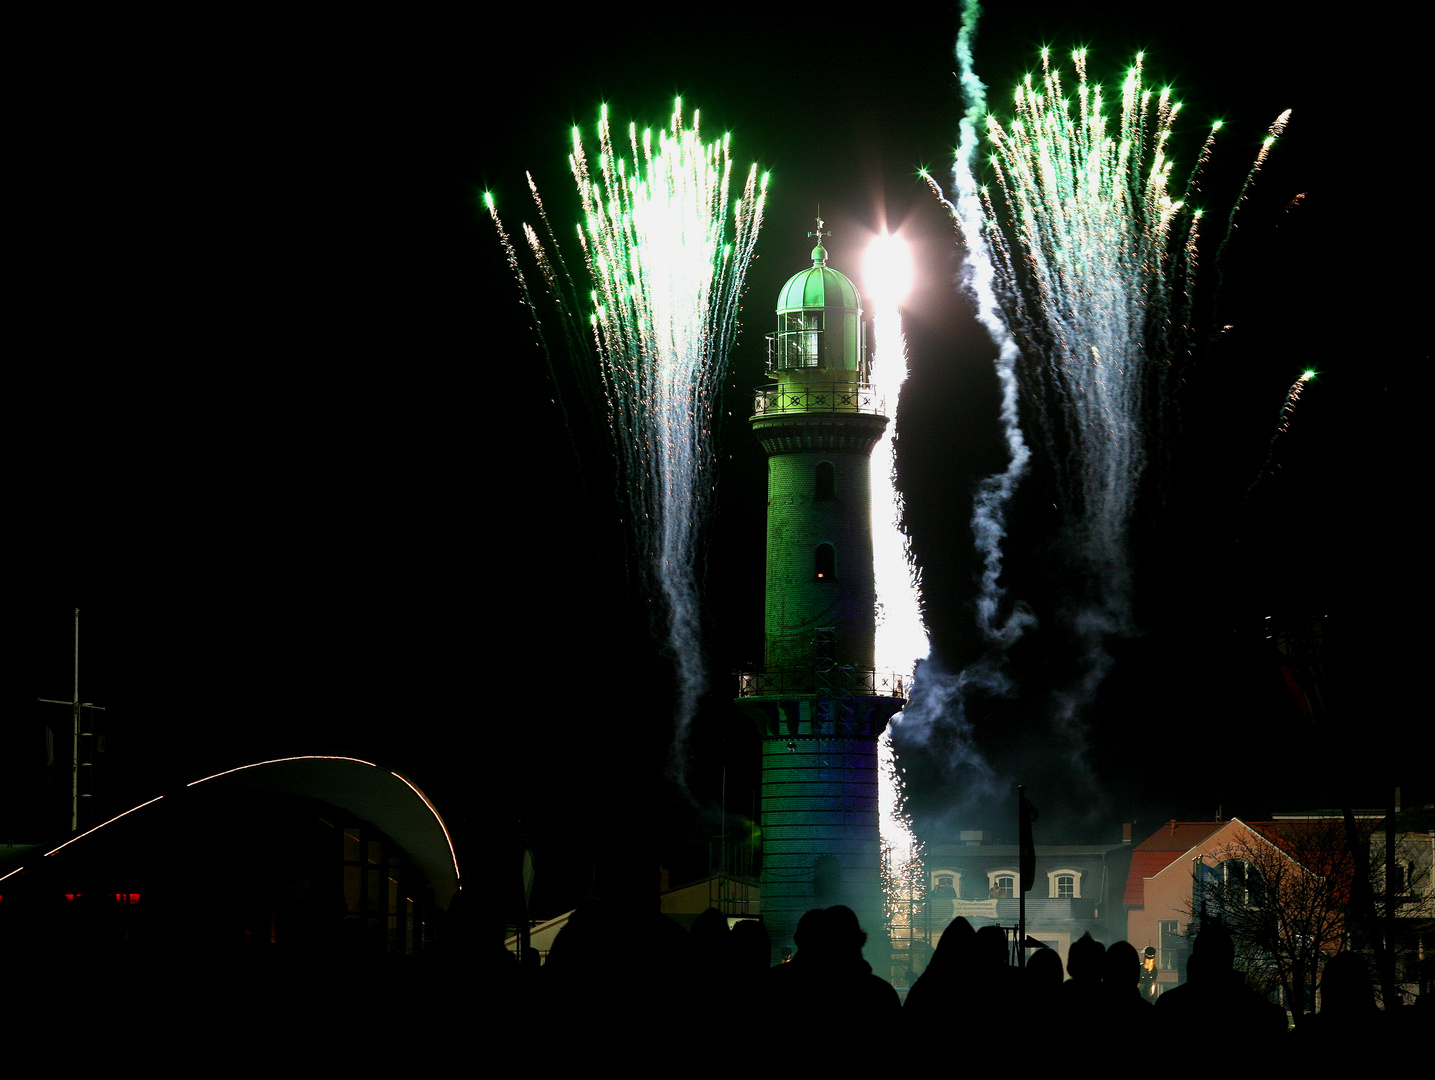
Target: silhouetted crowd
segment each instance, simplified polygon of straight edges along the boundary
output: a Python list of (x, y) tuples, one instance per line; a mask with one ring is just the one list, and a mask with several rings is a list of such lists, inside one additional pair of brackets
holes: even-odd
[(685, 935), (674, 922), (657, 916), (645, 936), (597, 904), (576, 911), (540, 969), (534, 953), (522, 979), (526, 1015), (550, 1015), (572, 1041), (563, 1050), (585, 1053), (622, 1050), (635, 1037), (655, 1053), (689, 1055), (711, 1046), (711, 1066), (750, 1053), (770, 1054), (809, 1069), (904, 1062), (941, 1068), (990, 1064), (1098, 1060), (1123, 1049), (1138, 1062), (1158, 1053), (1170, 1067), (1195, 1069), (1310, 1064), (1339, 1068), (1343, 1055), (1420, 1028), (1424, 1015), (1408, 1008), (1392, 1015), (1377, 1009), (1364, 961), (1353, 953), (1334, 956), (1324, 968), (1321, 1009), (1289, 1032), (1285, 1010), (1250, 988), (1235, 967), (1231, 936), (1218, 924), (1209, 924), (1195, 940), (1184, 984), (1164, 992), (1153, 1004), (1143, 995), (1139, 953), (1124, 940), (1106, 947), (1087, 934), (1071, 944), (1066, 971), (1058, 952), (1039, 947), (1022, 968), (1012, 965), (1006, 931), (993, 925), (976, 930), (962, 917), (954, 919), (905, 999), (862, 958), (865, 935), (853, 910), (842, 906), (811, 910), (799, 921), (791, 961), (769, 967), (770, 943), (762, 924), (745, 919), (729, 931), (725, 915), (709, 909)]

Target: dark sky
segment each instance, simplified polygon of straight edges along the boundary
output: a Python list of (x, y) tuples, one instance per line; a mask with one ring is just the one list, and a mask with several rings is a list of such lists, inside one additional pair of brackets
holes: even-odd
[[(599, 105), (656, 126), (680, 93), (711, 136), (731, 129), (736, 159), (772, 171), (770, 195), (726, 388), (705, 617), (714, 683), (692, 767), (702, 801), (713, 807), (726, 765), (734, 814), (750, 807), (755, 742), (726, 700), (726, 674), (761, 654), (763, 463), (744, 422), (779, 284), (804, 265), (817, 204), (833, 232), (831, 264), (857, 276), (862, 243), (885, 218), (917, 243), (922, 279), (907, 316), (913, 375), (898, 418), (903, 483), (937, 657), (956, 669), (981, 652), (972, 625), (971, 491), (1003, 463), (990, 346), (953, 286), (957, 253), (943, 215), (914, 172), (948, 172), (959, 108), (953, 76), (954, 7), (926, 4), (819, 23), (671, 10), (508, 29), (479, 17), (191, 26), (183, 49), (158, 49), (147, 26), (92, 27), (82, 39), (36, 33), (37, 79), (22, 121), (22, 192), (12, 208), (24, 262), (18, 291), (10, 532), (23, 535), (6, 683), (7, 758), (26, 776), (39, 720), (32, 698), (67, 696), (72, 607), (85, 609), (83, 695), (109, 706), (112, 800), (259, 756), (319, 750), (379, 757), (433, 789), (473, 837), (523, 830), (556, 845), (620, 846), (632, 831), (695, 850), (717, 827), (653, 782), (664, 747), (666, 677), (626, 574), (607, 464), (589, 455), (591, 416), (565, 416), (478, 194), (492, 189), (511, 228), (528, 216), (523, 172), (532, 170), (555, 220), (571, 222), (575, 204), (564, 162), (572, 123), (592, 131)], [(1011, 663), (1023, 689), (1012, 700), (975, 703), (976, 738), (1004, 775), (1046, 791), (1054, 831), (1108, 830), (1116, 823), (1379, 799), (1411, 759), (1413, 635), (1425, 589), (1412, 526), (1422, 284), (1402, 255), (1425, 246), (1427, 214), (1398, 181), (1403, 101), (1415, 78), (1389, 69), (1373, 34), (1261, 3), (1217, 19), (1205, 9), (1032, 3), (987, 14), (975, 61), (998, 111), (1041, 47), (1090, 46), (1092, 74), (1109, 85), (1141, 48), (1151, 83), (1172, 82), (1188, 109), (1173, 153), (1189, 164), (1211, 118), (1227, 119), (1203, 193), (1223, 216), (1267, 126), (1287, 106), (1293, 120), (1239, 216), (1218, 318), (1237, 329), (1188, 368), (1180, 413), (1133, 546), (1140, 633), (1110, 644), (1116, 665), (1083, 721), (1100, 797), (1068, 785), (1061, 760), (1044, 761), (1046, 695), (1070, 675), (1059, 634), (1035, 637)], [(1039, 464), (1013, 509), (1009, 586), (1056, 622), (1075, 585), (1051, 569), (1058, 536)], [(1322, 672), (1331, 701), (1320, 726), (1296, 714), (1260, 628), (1267, 614), (1292, 627), (1326, 616)], [(914, 808), (933, 830), (960, 799), (939, 761), (913, 756)], [(1279, 472), (1241, 502), (1265, 455), (1285, 390), (1306, 365), (1319, 370), (1276, 454)]]

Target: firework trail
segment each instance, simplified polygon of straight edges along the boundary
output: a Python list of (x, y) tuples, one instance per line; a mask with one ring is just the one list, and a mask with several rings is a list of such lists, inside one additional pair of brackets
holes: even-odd
[[(921, 615), (919, 588), (903, 523), (903, 500), (896, 484), (895, 423), (887, 425), (870, 458), (871, 526), (877, 606), (875, 662), (877, 670), (910, 673), (930, 650)], [(909, 372), (906, 344), (902, 330), (900, 306), (911, 286), (912, 262), (904, 240), (883, 231), (868, 248), (863, 276), (872, 305), (875, 348), (871, 376), (876, 396), (896, 407)], [(879, 814), (888, 923), (911, 916), (913, 898), (926, 895), (919, 885), (921, 850), (905, 807), (903, 783), (895, 758), (890, 724), (878, 739)]]
[(978, 624), (986, 638), (1005, 647), (1011, 645), (1036, 620), (1021, 604), (1002, 618), (1004, 592), (1000, 584), (1006, 509), (1013, 492), (1027, 470), (1031, 453), (1023, 434), (1018, 413), (1017, 364), (1021, 353), (1002, 315), (992, 257), (987, 247), (982, 200), (973, 170), (979, 144), (977, 125), (986, 110), (985, 86), (973, 69), (972, 49), (981, 8), (977, 0), (964, 0), (963, 19), (955, 49), (960, 87), (967, 108), (959, 123), (959, 145), (953, 169), (955, 199), (947, 204), (966, 243), (965, 284), (976, 305), (976, 316), (997, 346), (996, 371), (1001, 391), (1000, 419), (1011, 457), (1007, 469), (983, 481), (976, 496), (972, 522), (977, 545), (983, 559), (983, 571), (977, 601)]
[(1271, 125), (1247, 174), (1232, 208), (1227, 224), (1227, 230), (1216, 256), (1216, 263), (1219, 275), (1225, 249), (1228, 244), (1235, 229), (1235, 218), (1256, 175), (1264, 163), (1272, 146), (1284, 132), (1291, 115), (1291, 109), (1285, 109)]
[(1266, 458), (1246, 492), (1247, 501), (1267, 473), (1273, 461), (1277, 442), (1289, 429), (1291, 419), (1305, 385), (1314, 378), (1317, 373), (1312, 370), (1306, 370), (1289, 388), (1279, 414), (1276, 429), (1272, 434)]
[[(496, 228), (510, 269), (518, 284), (525, 304), (532, 314), (535, 330), (545, 357), (551, 361), (551, 356), (541, 322), (525, 277), (522, 271), (515, 248), (498, 214), (493, 196), (490, 192), (485, 192), (483, 198), (485, 205)], [(525, 233), (530, 232), (525, 224)]]
[[(697, 112), (686, 127), (679, 98), (666, 129), (656, 133), (629, 125), (627, 156), (616, 150), (605, 106), (600, 115), (596, 156), (591, 161), (579, 129), (574, 128), (569, 162), (584, 215), (577, 234), (591, 283), (588, 324), (625, 494), (632, 537), (646, 585), (662, 599), (662, 634), (678, 674), (672, 771), (681, 782), (688, 729), (706, 682), (699, 639), (697, 571), (700, 538), (714, 476), (712, 422), (727, 358), (735, 338), (737, 305), (761, 220), (767, 180), (751, 167), (739, 197), (731, 199), (730, 135), (711, 143), (701, 140)], [(569, 312), (564, 327), (573, 334), (578, 306), (565, 260), (530, 179), (548, 240), (525, 226), (525, 234), (556, 305)], [(516, 274), (512, 246), (499, 228)], [(527, 303), (534, 307), (519, 273)]]
[[(903, 499), (896, 485), (895, 424), (888, 424), (871, 456), (870, 467), (873, 548), (878, 608), (875, 663), (878, 670), (908, 672), (927, 655), (929, 647), (922, 620), (918, 582), (903, 524)], [(905, 339), (902, 330), (900, 306), (911, 285), (913, 271), (910, 255), (902, 238), (883, 232), (870, 245), (864, 263), (864, 279), (873, 314), (874, 353), (871, 378), (876, 396), (895, 408), (909, 373)]]

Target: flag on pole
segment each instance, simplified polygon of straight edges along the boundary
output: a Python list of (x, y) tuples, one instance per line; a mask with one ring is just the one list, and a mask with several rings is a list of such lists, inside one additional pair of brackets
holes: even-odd
[(1019, 785), (1020, 857), (1020, 886), (1022, 894), (1030, 891), (1034, 883), (1036, 862), (1032, 826), (1038, 817), (1038, 810), (1027, 797), (1024, 786)]

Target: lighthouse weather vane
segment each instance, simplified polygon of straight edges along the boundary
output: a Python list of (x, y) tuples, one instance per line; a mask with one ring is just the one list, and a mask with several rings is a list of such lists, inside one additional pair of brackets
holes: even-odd
[(87, 709), (105, 711), (104, 707), (80, 701), (79, 688), (79, 608), (74, 609), (74, 655), (72, 697), (69, 701), (50, 699), (36, 699), (41, 702), (70, 705), (72, 711), (71, 799), (71, 830), (78, 832), (80, 821), (81, 779), (81, 767), (92, 767), (93, 761), (82, 761), (82, 738), (92, 734), (83, 731), (82, 710)]

